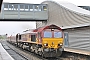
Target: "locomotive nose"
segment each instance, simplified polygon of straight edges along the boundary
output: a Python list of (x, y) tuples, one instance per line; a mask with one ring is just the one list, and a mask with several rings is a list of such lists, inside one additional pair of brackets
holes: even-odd
[(43, 45), (46, 44), (44, 45), (48, 45), (46, 46), (42, 46), (44, 47), (57, 49), (62, 46), (61, 44), (63, 43), (63, 39), (61, 38), (44, 38), (42, 39), (43, 41)]

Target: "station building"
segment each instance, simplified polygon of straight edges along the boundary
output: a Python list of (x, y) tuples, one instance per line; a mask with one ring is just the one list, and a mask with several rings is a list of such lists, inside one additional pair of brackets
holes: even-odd
[[(5, 20), (6, 19), (11, 19), (13, 15), (13, 19), (18, 19), (16, 20), (20, 19), (35, 20), (35, 19), (39, 21), (40, 22), (36, 22), (36, 26), (37, 28), (43, 26), (47, 25), (54, 24), (58, 26), (63, 29), (64, 33), (65, 31), (64, 36), (65, 34), (64, 39), (64, 46), (67, 48), (72, 48), (86, 51), (90, 51), (90, 11), (89, 11), (90, 9), (87, 9), (87, 7), (81, 6), (77, 6), (71, 3), (67, 2), (52, 1), (46, 0), (48, 1), (44, 1), (40, 4), (23, 4), (25, 5), (21, 4), (12, 4), (4, 3), (6, 4), (2, 5), (3, 7), (2, 14), (0, 16), (0, 18)], [(42, 19), (42, 23), (41, 21)], [(15, 13), (12, 13), (13, 12)]]
[(68, 2), (64, 2), (52, 1), (45, 1), (40, 4), (47, 4), (48, 6), (47, 10), (48, 8), (48, 20), (43, 22), (37, 22), (37, 27), (43, 26), (45, 25), (54, 24), (62, 28), (65, 33), (65, 41), (64, 39), (65, 44), (64, 42), (65, 47), (78, 49), (88, 51), (86, 50), (90, 51), (90, 11), (87, 10), (77, 6), (73, 4)]

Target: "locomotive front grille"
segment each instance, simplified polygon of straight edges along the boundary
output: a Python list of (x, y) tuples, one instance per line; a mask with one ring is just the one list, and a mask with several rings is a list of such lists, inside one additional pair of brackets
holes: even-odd
[(56, 49), (52, 48), (51, 47), (50, 51), (54, 51)]

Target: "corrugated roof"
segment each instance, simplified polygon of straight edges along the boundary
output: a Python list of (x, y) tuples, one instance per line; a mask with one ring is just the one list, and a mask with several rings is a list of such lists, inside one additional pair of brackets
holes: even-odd
[(90, 15), (90, 11), (84, 9), (79, 7), (78, 6), (68, 2), (63, 1), (65, 2), (59, 1), (53, 1), (67, 9), (76, 13), (87, 15)]
[[(47, 23), (48, 24), (55, 23), (53, 24), (59, 25), (62, 29), (73, 28), (79, 27), (90, 26), (90, 11), (84, 9), (79, 7), (78, 6), (68, 2), (63, 1), (65, 2), (59, 1), (45, 1), (41, 3), (44, 4), (48, 4), (49, 12), (50, 10), (49, 15), (49, 19)], [(53, 6), (55, 7), (52, 7)]]

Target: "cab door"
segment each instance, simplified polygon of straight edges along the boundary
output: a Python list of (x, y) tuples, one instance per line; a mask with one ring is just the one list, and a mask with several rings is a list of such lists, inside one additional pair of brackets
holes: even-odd
[(68, 34), (68, 32), (64, 32), (64, 47), (68, 47), (69, 45)]
[(0, 11), (1, 13), (2, 4), (3, 0), (1, 0), (0, 3)]

